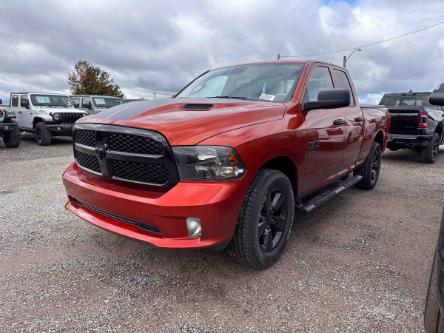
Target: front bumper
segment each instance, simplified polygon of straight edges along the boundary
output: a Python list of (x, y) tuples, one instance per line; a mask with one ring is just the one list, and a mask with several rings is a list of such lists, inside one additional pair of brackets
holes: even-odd
[(391, 145), (411, 147), (425, 147), (432, 138), (433, 134), (431, 135), (427, 134), (419, 135), (412, 134), (414, 135), (406, 134), (389, 134), (388, 141), (388, 146), (390, 147)]
[(73, 123), (65, 124), (67, 123), (63, 123), (59, 124), (46, 124), (46, 126), (50, 132), (54, 135), (68, 136), (72, 136), (73, 128), (74, 124)]
[(15, 123), (0, 123), (0, 133), (8, 132), (12, 132), (18, 130), (17, 124)]
[[(158, 192), (150, 191), (140, 188), (135, 188), (118, 183), (111, 183), (85, 175), (74, 162), (64, 174), (63, 181), (69, 198), (66, 208), (86, 221), (103, 229), (141, 241), (150, 243), (158, 247), (173, 248), (202, 248), (220, 245), (230, 241), (234, 233), (239, 213), (247, 186), (243, 180), (207, 183), (181, 182), (166, 192)], [(202, 234), (200, 238), (189, 238), (185, 222), (187, 217), (196, 217), (201, 220)]]

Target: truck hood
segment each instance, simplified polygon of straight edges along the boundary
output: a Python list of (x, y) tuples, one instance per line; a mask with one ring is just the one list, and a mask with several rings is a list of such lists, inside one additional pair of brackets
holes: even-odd
[(171, 145), (193, 145), (218, 134), (239, 128), (280, 119), (284, 116), (285, 106), (280, 103), (221, 99), (184, 99), (169, 99), (149, 100), (126, 103), (80, 119), (77, 123), (96, 123), (117, 125), (148, 129), (158, 131), (166, 137)]

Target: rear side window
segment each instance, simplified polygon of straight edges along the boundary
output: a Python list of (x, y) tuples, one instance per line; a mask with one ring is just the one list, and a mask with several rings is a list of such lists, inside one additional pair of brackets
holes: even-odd
[(349, 105), (354, 105), (354, 98), (352, 88), (347, 76), (346, 73), (340, 70), (334, 69), (334, 73), (336, 81), (337, 87), (337, 88), (346, 89), (350, 91), (351, 99), (351, 104)]
[(19, 100), (19, 96), (17, 95), (12, 95), (11, 100), (11, 106), (14, 107), (18, 107)]
[(304, 99), (305, 102), (316, 101), (318, 100), (318, 95), (319, 91), (333, 89), (333, 84), (329, 69), (326, 67), (317, 67), (312, 70), (309, 78)]

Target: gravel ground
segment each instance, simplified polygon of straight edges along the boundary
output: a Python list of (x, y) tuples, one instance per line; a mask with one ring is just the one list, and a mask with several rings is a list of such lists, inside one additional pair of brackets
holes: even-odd
[(19, 149), (6, 149), (0, 144), (0, 332), (55, 332), (105, 331), (188, 332), (375, 332), (422, 332), (422, 318), (428, 278), (443, 202), (444, 174), (444, 151), (437, 165), (424, 165), (409, 151), (389, 152), (384, 155), (381, 177), (377, 187), (371, 193), (352, 188), (308, 216), (297, 216), (288, 246), (279, 263), (265, 271), (253, 271), (236, 264), (225, 254), (210, 254), (202, 252), (162, 250), (97, 229), (64, 210), (65, 195), (60, 176), (72, 159), (70, 140), (59, 140), (50, 147), (38, 147), (28, 135)]

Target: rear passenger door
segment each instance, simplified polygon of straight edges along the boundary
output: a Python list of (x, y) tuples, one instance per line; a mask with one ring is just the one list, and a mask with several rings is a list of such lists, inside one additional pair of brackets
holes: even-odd
[(26, 122), (26, 116), (23, 112), (22, 108), (20, 106), (20, 101), (19, 94), (11, 94), (11, 101), (10, 103), (11, 107), (11, 111), (14, 111), (15, 115), (16, 115), (17, 121), (19, 128), (23, 128), (27, 126), (24, 126)]
[[(344, 113), (342, 108), (335, 109), (319, 109), (311, 110), (305, 113), (305, 120), (309, 144), (308, 145), (304, 163), (303, 180), (303, 192), (307, 193), (323, 185), (329, 181), (337, 177), (342, 168), (343, 161), (344, 141)], [(317, 66), (312, 69), (309, 76), (303, 100), (303, 102), (317, 101), (319, 91), (332, 89), (334, 88), (333, 81), (329, 67), (325, 66)]]
[(348, 76), (346, 72), (335, 67), (333, 70), (335, 84), (335, 88), (346, 89), (350, 91), (351, 98), (351, 102), (349, 106), (341, 109), (343, 113), (343, 117), (346, 123), (343, 128), (344, 132), (344, 139), (345, 141), (342, 164), (341, 163), (342, 168), (341, 172), (351, 171), (354, 167), (360, 153), (363, 140), (364, 130), (364, 119), (362, 111), (358, 104)]

